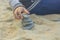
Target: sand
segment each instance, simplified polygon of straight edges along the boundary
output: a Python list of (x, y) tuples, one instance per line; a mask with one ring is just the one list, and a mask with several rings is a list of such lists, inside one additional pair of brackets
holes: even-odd
[(0, 0), (0, 40), (60, 40), (60, 22), (50, 21), (52, 20), (59, 19), (60, 17), (60, 15), (59, 14), (47, 15), (42, 16), (34, 15), (36, 14), (31, 15), (31, 17), (34, 22), (34, 28), (30, 30), (26, 30), (22, 29), (22, 27), (21, 20), (19, 20), (15, 19), (12, 11), (9, 5), (8, 0)]

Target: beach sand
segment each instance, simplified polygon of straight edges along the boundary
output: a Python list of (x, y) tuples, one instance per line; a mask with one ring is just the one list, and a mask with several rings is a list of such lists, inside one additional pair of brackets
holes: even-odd
[(21, 20), (19, 20), (15, 19), (12, 11), (9, 4), (8, 0), (0, 0), (0, 40), (60, 40), (60, 22), (53, 21), (60, 18), (60, 15), (58, 14), (54, 14), (41, 16), (40, 14), (40, 16), (33, 14), (32, 13), (31, 17), (34, 22), (34, 28), (30, 30), (24, 30), (22, 27)]

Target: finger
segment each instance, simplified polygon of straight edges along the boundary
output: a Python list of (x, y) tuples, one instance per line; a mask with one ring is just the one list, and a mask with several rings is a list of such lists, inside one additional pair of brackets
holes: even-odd
[(24, 18), (22, 16), (22, 10), (18, 11), (19, 15), (18, 14), (19, 18), (20, 19)]
[(15, 10), (14, 13), (15, 18), (18, 19), (19, 19), (18, 15), (16, 14), (18, 14), (18, 10)]
[(29, 13), (29, 11), (28, 10), (24, 8), (24, 13), (30, 14)]

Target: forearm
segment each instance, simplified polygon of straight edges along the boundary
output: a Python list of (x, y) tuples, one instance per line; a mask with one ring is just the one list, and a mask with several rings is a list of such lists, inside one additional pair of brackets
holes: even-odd
[(21, 2), (18, 1), (20, 0), (9, 0), (9, 3), (11, 7), (13, 10), (18, 7), (21, 6), (23, 6)]

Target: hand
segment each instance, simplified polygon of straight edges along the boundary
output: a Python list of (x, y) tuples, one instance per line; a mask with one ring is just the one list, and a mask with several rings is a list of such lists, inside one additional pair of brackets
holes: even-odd
[(20, 14), (24, 13), (28, 13), (27, 14), (29, 13), (28, 10), (23, 7), (19, 7), (15, 9), (14, 14), (15, 18), (18, 19), (22, 19), (24, 17)]

